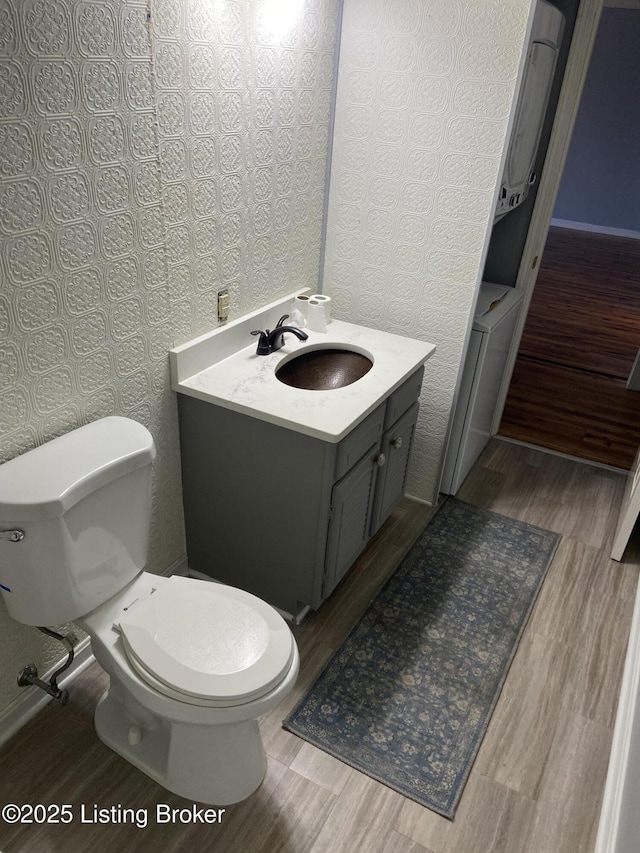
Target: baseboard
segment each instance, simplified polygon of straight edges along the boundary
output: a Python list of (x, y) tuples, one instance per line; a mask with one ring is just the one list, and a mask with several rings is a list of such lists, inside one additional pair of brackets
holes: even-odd
[(425, 506), (433, 508), (434, 504), (434, 500), (428, 500), (406, 493), (405, 498)]
[[(53, 699), (36, 686), (24, 687), (22, 692), (16, 699), (0, 712), (0, 746), (10, 738)], [(60, 679), (58, 683), (61, 688), (68, 687), (71, 682), (94, 661), (89, 638), (85, 637), (74, 650), (74, 660), (69, 668)], [(47, 680), (63, 662), (64, 658), (50, 668), (46, 674), (40, 676), (43, 680)]]
[[(637, 592), (619, 700), (607, 777), (594, 853), (626, 853), (632, 849), (637, 849), (636, 843), (640, 833), (640, 819), (638, 815), (638, 775), (636, 769), (640, 756), (640, 587)], [(629, 847), (630, 839), (634, 840)]]
[(168, 567), (162, 574), (164, 576), (169, 576), (176, 575), (185, 577), (189, 575), (187, 555), (185, 554)]
[(634, 239), (640, 239), (640, 231), (615, 228), (605, 226), (559, 219), (551, 219), (551, 225), (557, 227), (591, 232), (614, 236), (626, 237)]

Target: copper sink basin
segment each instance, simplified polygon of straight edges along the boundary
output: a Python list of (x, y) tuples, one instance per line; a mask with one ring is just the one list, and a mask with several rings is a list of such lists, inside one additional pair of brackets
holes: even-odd
[(287, 385), (304, 390), (330, 390), (345, 387), (361, 379), (373, 366), (372, 360), (362, 353), (343, 349), (325, 349), (307, 350), (284, 362), (276, 371), (277, 379)]

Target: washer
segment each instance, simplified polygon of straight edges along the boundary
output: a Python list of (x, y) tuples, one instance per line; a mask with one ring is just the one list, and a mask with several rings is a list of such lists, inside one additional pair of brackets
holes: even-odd
[(492, 435), (491, 427), (508, 355), (522, 300), (521, 292), (509, 287), (482, 281), (458, 398), (449, 441), (440, 491), (446, 494), (456, 494), (474, 462)]

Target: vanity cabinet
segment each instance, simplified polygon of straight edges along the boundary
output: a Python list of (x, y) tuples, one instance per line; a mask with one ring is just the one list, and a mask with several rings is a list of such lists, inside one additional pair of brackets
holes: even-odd
[(338, 443), (332, 443), (186, 395), (178, 396), (187, 549), (190, 571), (248, 590), (292, 615), (308, 605), (315, 610), (332, 591), (403, 496), (423, 374), (422, 366)]

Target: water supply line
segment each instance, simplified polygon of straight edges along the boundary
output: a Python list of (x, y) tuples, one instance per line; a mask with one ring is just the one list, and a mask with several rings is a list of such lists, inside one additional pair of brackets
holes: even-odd
[(66, 660), (50, 677), (47, 682), (38, 677), (38, 671), (35, 664), (28, 664), (19, 672), (17, 682), (19, 686), (27, 686), (32, 685), (38, 687), (58, 701), (63, 705), (67, 704), (69, 697), (69, 691), (58, 686), (58, 677), (69, 668), (74, 658), (74, 647), (77, 643), (77, 637), (73, 632), (69, 632), (66, 636), (45, 627), (38, 627), (39, 631), (63, 643), (68, 652), (68, 656)]

